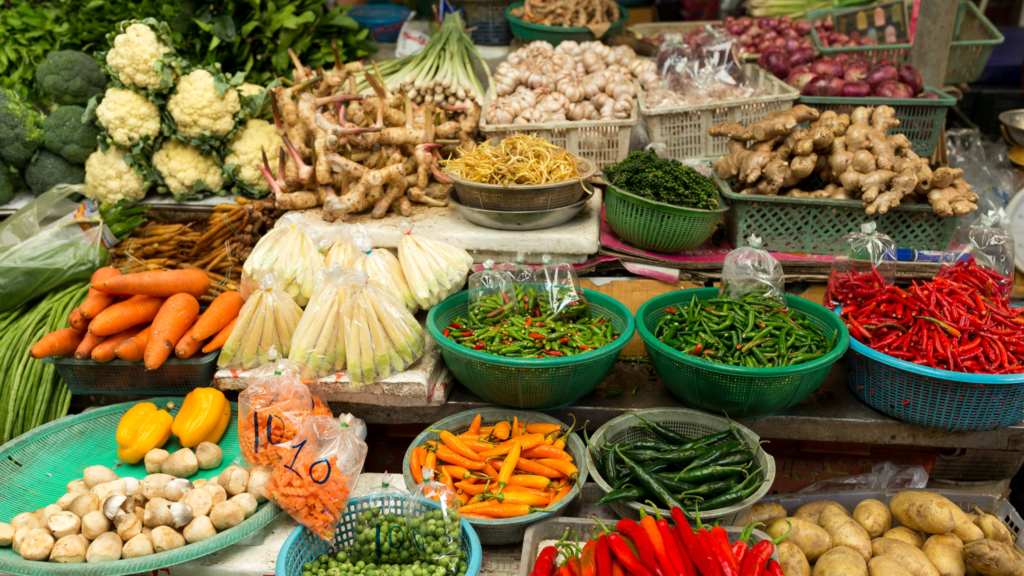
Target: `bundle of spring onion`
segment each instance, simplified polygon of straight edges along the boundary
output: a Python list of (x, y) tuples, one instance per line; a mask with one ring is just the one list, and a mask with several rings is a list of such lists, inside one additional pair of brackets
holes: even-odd
[[(470, 37), (464, 30), (465, 24), (458, 12), (446, 16), (439, 32), (431, 37), (422, 52), (415, 55), (376, 64), (388, 88), (397, 93), (407, 94), (415, 103), (432, 103), (454, 105), (469, 97), (482, 106), (485, 92), (475, 72), (472, 57), (480, 61), (486, 71), (489, 81), (493, 84), (489, 69), (473, 45)], [(357, 87), (361, 93), (369, 93), (371, 87), (365, 80)]]

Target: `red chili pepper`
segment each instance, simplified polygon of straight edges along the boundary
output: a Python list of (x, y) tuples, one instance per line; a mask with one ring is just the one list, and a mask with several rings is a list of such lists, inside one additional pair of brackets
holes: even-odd
[(581, 576), (598, 576), (598, 573), (596, 561), (596, 554), (598, 543), (596, 540), (590, 540), (583, 547), (580, 559), (581, 569)]
[(758, 526), (763, 525), (759, 521), (745, 526), (738, 540), (732, 544), (732, 550), (733, 554), (736, 559), (737, 565), (742, 567), (744, 560), (749, 549), (749, 539), (752, 535), (752, 531)]
[(612, 533), (608, 535), (609, 546), (616, 559), (620, 562), (623, 568), (633, 576), (653, 576), (653, 574), (633, 553), (619, 534)]
[(678, 311), (674, 308), (673, 308), (669, 307), (671, 308), (666, 308), (665, 311), (668, 314), (674, 314)]
[(450, 329), (451, 328), (459, 329), (463, 329), (463, 326), (460, 324), (453, 322), (449, 324)]
[[(640, 513), (641, 520), (640, 525), (645, 533), (649, 538), (653, 548), (657, 562), (663, 573), (667, 576), (680, 576), (668, 555), (667, 545), (658, 528), (656, 519), (648, 514), (642, 507)], [(652, 501), (646, 502), (657, 511), (657, 507)]]
[(698, 540), (683, 511), (677, 507), (672, 507), (671, 512), (672, 516), (676, 523), (676, 532), (679, 536), (686, 552), (695, 565), (700, 574), (704, 576), (721, 576), (721, 571), (710, 555), (710, 551), (702, 547)]
[(760, 576), (766, 563), (773, 553), (776, 545), (791, 534), (792, 530), (792, 524), (787, 520), (789, 527), (785, 534), (774, 540), (763, 540), (759, 542), (748, 552), (740, 571), (740, 576)]
[(770, 560), (768, 564), (767, 571), (770, 576), (785, 576), (780, 564), (774, 560)]
[(616, 557), (612, 557), (610, 563), (611, 561), (611, 576), (626, 576), (626, 573), (622, 565)]
[(471, 336), (473, 335), (473, 331), (469, 330), (470, 331), (463, 332), (459, 334), (460, 336), (464, 337)]
[(473, 348), (473, 350), (478, 350), (482, 349), (486, 346), (486, 342), (482, 341), (479, 341)]
[(562, 352), (555, 350), (546, 350), (545, 353), (551, 356), (554, 356), (559, 357), (563, 356)]
[(442, 333), (442, 334), (444, 337), (448, 337), (450, 333), (450, 331), (449, 329), (445, 329)]
[(537, 339), (544, 339), (545, 337), (544, 335), (537, 333), (532, 332), (528, 334), (530, 338)]
[(582, 576), (582, 571), (581, 562), (580, 558), (576, 556), (573, 556), (568, 558), (565, 563), (565, 566), (567, 566), (572, 576)]
[[(738, 576), (738, 572), (733, 566), (734, 558), (731, 557), (731, 549), (728, 548), (728, 542), (723, 543), (714, 535), (709, 531), (704, 528), (700, 528), (697, 533), (698, 542), (700, 542), (709, 550), (720, 569), (722, 576)], [(725, 553), (724, 549), (728, 549), (728, 554)], [(723, 534), (725, 529), (722, 529)]]
[(562, 537), (554, 546), (548, 546), (542, 549), (536, 560), (532, 576), (550, 576), (554, 571), (554, 562), (558, 554), (558, 549), (568, 538), (570, 531), (567, 527)]
[[(649, 537), (642, 527), (634, 521), (630, 519), (622, 519), (615, 525), (620, 533), (628, 538), (636, 545), (639, 558), (649, 571), (656, 576), (665, 576), (660, 568), (654, 547)], [(624, 567), (631, 572), (633, 571), (623, 562)]]
[(675, 571), (680, 576), (696, 576), (696, 569), (686, 554), (679, 541), (677, 536), (671, 528), (667, 520), (661, 517), (659, 509), (652, 504), (655, 511), (656, 525), (660, 536), (665, 547), (667, 556)]
[(597, 544), (596, 559), (597, 572), (598, 576), (612, 576), (612, 558), (606, 533), (601, 533), (598, 538)]
[(574, 576), (570, 569), (567, 565), (562, 565), (564, 566), (559, 567), (557, 572), (557, 576)]

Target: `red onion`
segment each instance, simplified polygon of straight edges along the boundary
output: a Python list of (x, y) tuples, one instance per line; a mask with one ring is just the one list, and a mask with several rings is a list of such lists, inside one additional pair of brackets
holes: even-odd
[(772, 30), (767, 30), (769, 31), (765, 32), (761, 38), (766, 41), (770, 41), (771, 42), (780, 37), (776, 31)]
[(804, 47), (789, 53), (789, 62), (791, 67), (797, 66), (803, 64), (810, 64), (814, 59), (813, 49)]
[(736, 22), (745, 27), (746, 27), (750, 26), (753, 22), (753, 21), (750, 17), (744, 16), (737, 19)]
[(733, 16), (729, 15), (724, 19), (724, 23), (727, 25), (730, 24), (735, 21), (735, 18)]
[(804, 21), (796, 21), (793, 25), (797, 32), (802, 35), (806, 35), (810, 33), (812, 27), (810, 22)]
[(866, 97), (871, 95), (872, 91), (871, 87), (866, 82), (844, 82), (843, 91), (842, 95), (845, 97)]
[(739, 36), (739, 40), (742, 46), (749, 46), (754, 44), (755, 42), (753, 37), (746, 33)]
[(923, 81), (921, 75), (917, 69), (911, 66), (902, 66), (897, 69), (898, 74), (898, 78), (900, 82), (909, 86), (915, 95), (920, 93), (923, 89)]
[(848, 61), (844, 63), (844, 68), (848, 69), (852, 67), (861, 68), (865, 70), (870, 71), (872, 68), (871, 62), (865, 57), (857, 55), (852, 55)]
[(781, 33), (784, 37), (792, 39), (799, 39), (800, 37), (799, 33), (795, 29), (791, 28), (785, 28)]
[(886, 66), (894, 66), (890, 60), (886, 58), (882, 58), (873, 64), (872, 69), (881, 67)]
[(867, 37), (862, 37), (858, 44), (861, 46), (871, 46), (878, 45), (878, 42)]
[(801, 44), (797, 40), (791, 39), (780, 39), (783, 43), (782, 45), (787, 52), (795, 52), (801, 48)]
[(866, 81), (873, 89), (877, 89), (880, 84), (887, 81), (892, 81), (894, 82), (898, 80), (898, 74), (894, 66), (887, 66), (877, 67), (871, 70), (866, 77)]
[(761, 35), (765, 32), (761, 28), (755, 25), (747, 29), (746, 33), (752, 36), (756, 37)]
[(744, 32), (744, 28), (737, 23), (734, 23), (729, 25), (727, 29), (730, 34), (737, 35), (742, 35)]
[(837, 34), (836, 39), (837, 42), (844, 43), (844, 44), (849, 42), (850, 41), (850, 37), (848, 35), (844, 34)]
[(845, 66), (850, 57), (847, 53), (841, 52), (833, 57), (834, 61), (841, 63)]
[(772, 18), (763, 18), (759, 23), (760, 26), (767, 29), (776, 29), (779, 25), (779, 20)]
[(914, 95), (910, 87), (902, 83), (894, 81), (884, 81), (874, 88), (875, 95), (886, 98), (896, 98), (898, 99), (913, 98)]
[(823, 27), (826, 31), (830, 31), (834, 29), (834, 24), (831, 18), (831, 16), (828, 16), (823, 23)]
[(791, 17), (787, 14), (783, 14), (778, 19), (780, 24), (789, 24), (791, 21)]
[[(868, 74), (867, 69), (856, 67), (847, 67), (842, 76), (845, 82), (858, 83), (864, 82)], [(870, 92), (870, 85), (869, 90)]]
[(778, 78), (786, 78), (791, 70), (788, 57), (783, 51), (773, 50), (761, 55), (764, 62), (764, 67)]
[(916, 96), (916, 98), (931, 99), (939, 99), (939, 95), (932, 93), (926, 93), (922, 92)]
[(828, 57), (823, 57), (814, 62), (811, 67), (811, 71), (820, 76), (843, 77), (843, 65)]
[(801, 94), (811, 96), (824, 96), (833, 97), (843, 95), (844, 84), (843, 80), (839, 78), (819, 76), (806, 84), (801, 88)]
[(787, 80), (790, 85), (799, 89), (802, 93), (805, 86), (811, 82), (817, 80), (818, 76), (810, 72), (806, 72), (795, 76), (790, 75), (791, 80)]

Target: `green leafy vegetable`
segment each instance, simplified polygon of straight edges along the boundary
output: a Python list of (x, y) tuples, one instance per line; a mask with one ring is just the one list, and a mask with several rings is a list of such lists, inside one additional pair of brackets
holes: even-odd
[(717, 209), (720, 203), (720, 199), (717, 187), (713, 179), (702, 175), (690, 166), (685, 166), (677, 160), (658, 157), (654, 151), (634, 151), (622, 161), (604, 169), (605, 176), (613, 185), (632, 194), (660, 202), (678, 206), (702, 209)]

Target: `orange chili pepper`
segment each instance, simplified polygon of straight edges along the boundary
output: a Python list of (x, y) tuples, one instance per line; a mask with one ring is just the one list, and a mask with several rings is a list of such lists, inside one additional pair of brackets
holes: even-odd
[[(498, 469), (490, 462), (495, 461), (501, 462), (500, 460), (495, 459), (486, 461), (484, 467), (479, 471), (492, 480), (496, 480), (498, 476)], [(499, 466), (500, 469), (500, 463)]]
[(522, 429), (519, 424), (517, 417), (514, 417), (513, 422), (511, 427), (510, 438), (516, 438), (522, 435)]
[(555, 496), (551, 498), (551, 500), (548, 505), (552, 505), (556, 503), (562, 499), (572, 491), (572, 485), (567, 483), (566, 485), (559, 489)]
[(503, 492), (493, 495), (492, 499), (505, 504), (521, 504), (531, 506), (546, 506), (549, 502), (551, 498), (546, 495), (540, 495), (517, 492)]
[(439, 437), (443, 443), (454, 452), (471, 460), (482, 460), (479, 454), (461, 442), (458, 438), (448, 431), (440, 431)]
[(465, 446), (479, 453), (485, 451), (493, 449), (496, 445), (496, 444), (471, 437), (461, 437), (460, 435), (459, 439)]
[(473, 434), (479, 434), (480, 429), (482, 422), (482, 416), (479, 412), (473, 420), (469, 428), (468, 433)]
[(482, 494), (477, 494), (479, 495), (473, 495), (467, 503), (467, 505), (471, 505), (482, 501)]
[(494, 519), (494, 517), (489, 516), (482, 514), (478, 514), (469, 512), (469, 513), (465, 512), (461, 512), (464, 517), (488, 520)]
[(500, 492), (507, 484), (519, 459), (521, 451), (521, 447), (517, 444), (505, 459), (499, 472), (496, 491)]
[(582, 572), (580, 558), (575, 556), (573, 556), (567, 560), (565, 565), (568, 567), (573, 576), (581, 576)]
[(459, 498), (461, 504), (464, 505), (468, 502), (469, 498), (469, 495), (465, 492), (461, 490), (460, 489), (457, 493), (457, 497)]
[(484, 467), (484, 463), (471, 460), (453, 452), (445, 446), (439, 446), (436, 451), (436, 458), (448, 463), (472, 470), (479, 470)]
[(509, 487), (516, 486), (541, 490), (548, 489), (552, 484), (551, 478), (535, 475), (514, 475), (509, 478), (508, 485)]
[(523, 452), (522, 456), (528, 458), (534, 459), (543, 458), (552, 458), (572, 462), (572, 457), (566, 452), (552, 445), (543, 444), (532, 448)]
[(465, 492), (470, 495), (474, 496), (482, 494), (486, 491), (487, 485), (471, 485), (464, 482), (460, 482), (455, 484), (460, 490)]
[(511, 427), (509, 423), (505, 421), (502, 421), (495, 425), (492, 431), (492, 435), (503, 440), (507, 440), (509, 437), (511, 431)]
[(531, 423), (526, 425), (526, 433), (538, 433), (544, 435), (548, 435), (561, 430), (562, 426), (560, 424), (542, 423)]
[(579, 473), (578, 468), (570, 462), (567, 462), (563, 460), (547, 458), (536, 459), (537, 463), (551, 468), (557, 470), (573, 480), (577, 480)]
[(433, 480), (433, 471), (435, 470), (437, 462), (437, 457), (436, 450), (429, 450), (428, 448), (426, 457), (422, 461), (422, 466), (431, 472), (429, 480)]
[(564, 450), (566, 445), (566, 443), (564, 439), (564, 437), (559, 437), (552, 445), (557, 448)]
[(412, 450), (410, 458), (410, 471), (413, 477), (414, 481), (418, 484), (423, 482), (422, 473), (422, 469), (418, 457), (418, 448)]
[(563, 476), (552, 480), (551, 487), (557, 490), (563, 487), (569, 483), (569, 479)]
[(507, 485), (502, 491), (502, 493), (512, 493), (510, 492), (531, 494), (544, 497), (549, 499), (553, 496), (554, 492), (549, 493), (546, 491), (526, 487), (511, 485)]
[(665, 574), (675, 574), (675, 569), (669, 558), (664, 539), (657, 525), (655, 518), (646, 514), (642, 507), (640, 513), (641, 519), (640, 524), (644, 533), (646, 533), (651, 543), (658, 563)]
[(514, 504), (505, 504), (490, 502), (479, 502), (468, 504), (462, 510), (463, 513), (467, 512), (472, 513), (484, 514), (496, 518), (510, 518), (523, 516), (538, 510), (528, 505)]
[(538, 475), (550, 478), (556, 478), (565, 477), (565, 474), (557, 470), (532, 460), (520, 458), (516, 465), (516, 469), (531, 474)]
[(520, 450), (528, 450), (543, 443), (543, 436), (536, 434), (528, 434), (502, 443), (493, 449), (480, 453), (481, 457), (487, 459), (495, 456), (499, 456), (510, 453), (514, 446), (520, 446)]
[(472, 477), (472, 472), (460, 466), (446, 465), (442, 465), (442, 469), (454, 479), (465, 480)]

